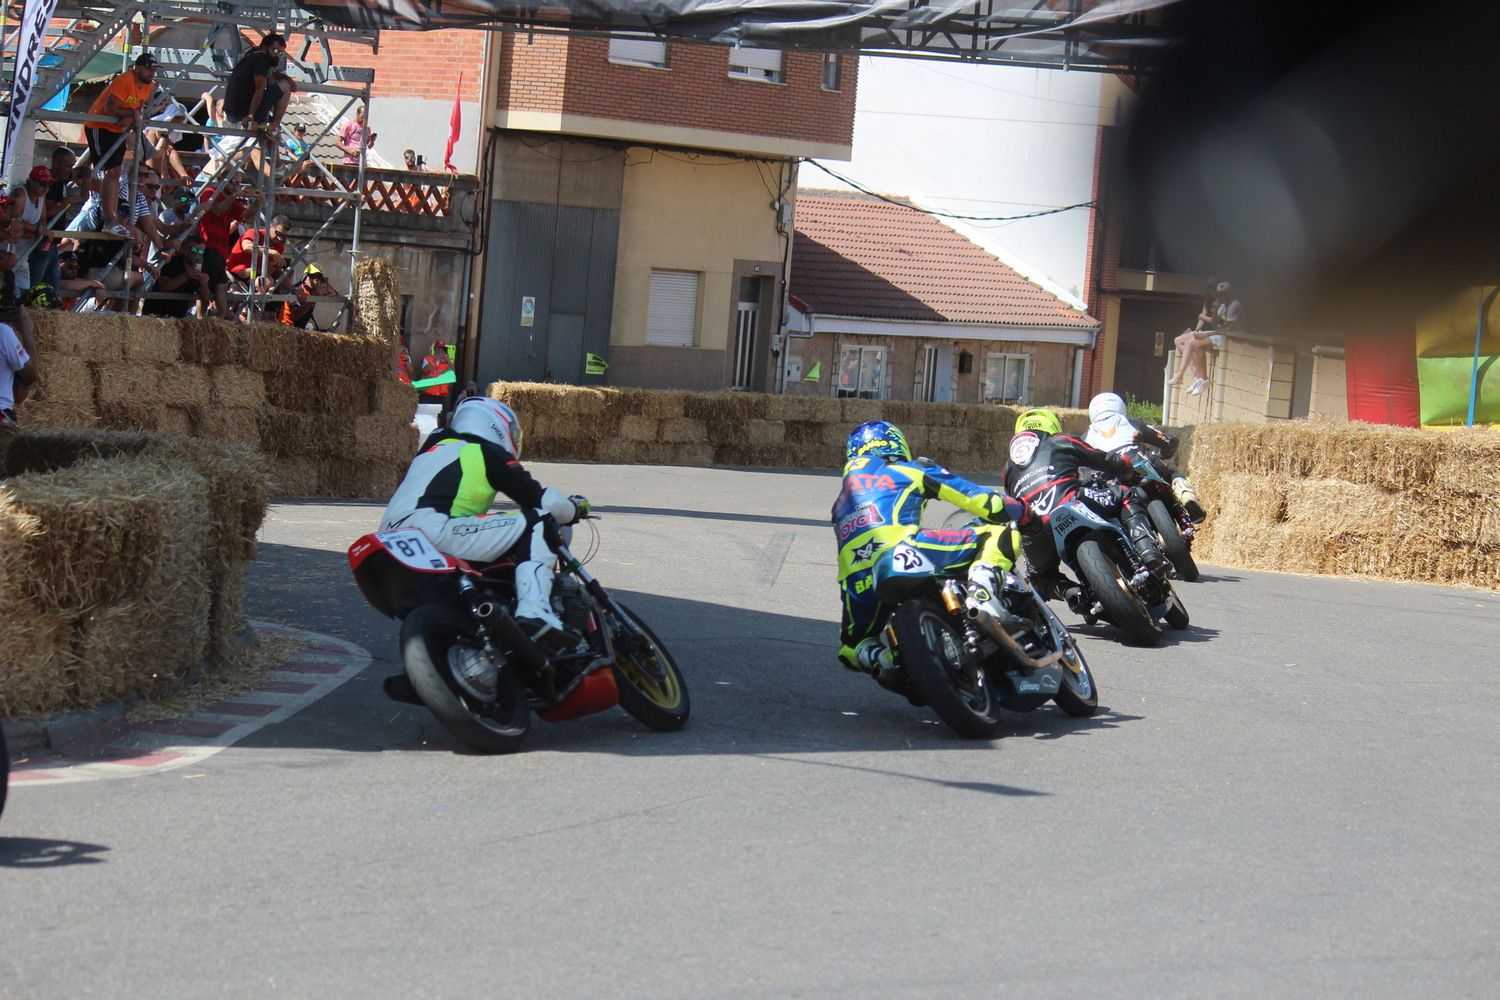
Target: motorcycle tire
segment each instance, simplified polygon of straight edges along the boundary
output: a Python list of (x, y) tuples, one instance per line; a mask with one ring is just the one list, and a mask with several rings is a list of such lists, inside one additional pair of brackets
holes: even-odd
[(1103, 607), (1105, 619), (1124, 632), (1127, 643), (1141, 645), (1156, 645), (1161, 638), (1162, 628), (1150, 610), (1129, 588), (1116, 563), (1106, 554), (1098, 541), (1090, 538), (1079, 543), (1076, 554), (1076, 560), (1089, 588)]
[(1188, 628), (1190, 623), (1190, 618), (1187, 610), (1179, 595), (1169, 588), (1168, 597), (1168, 606), (1164, 616), (1167, 625), (1176, 630), (1182, 630)]
[(1178, 578), (1190, 582), (1199, 580), (1200, 572), (1191, 553), (1190, 542), (1182, 536), (1180, 528), (1162, 500), (1151, 500), (1147, 507), (1147, 514), (1162, 543), (1163, 551), (1176, 569)]
[(1062, 681), (1054, 698), (1055, 703), (1068, 715), (1077, 718), (1090, 717), (1098, 711), (1098, 690), (1090, 669), (1081, 651), (1071, 636), (1065, 634), (1063, 641), (1064, 657), (1078, 667), (1078, 675), (1074, 674), (1062, 664)]
[(400, 641), (405, 671), (420, 700), (447, 730), (468, 746), (485, 753), (500, 754), (516, 752), (530, 729), (530, 708), (526, 689), (512, 669), (502, 669), (498, 675), (496, 700), (492, 703), (478, 701), (460, 688), (452, 676), (452, 654), (457, 648), (479, 645), (474, 624), (465, 615), (441, 605), (422, 605), (410, 613), (403, 622)]
[[(630, 609), (621, 604), (620, 609), (645, 636), (649, 648), (635, 655), (627, 654), (616, 641), (616, 662), (613, 669), (621, 707), (636, 720), (656, 731), (674, 731), (682, 729), (689, 717), (690, 703), (687, 687), (670, 653), (651, 629)], [(655, 663), (656, 671), (651, 670), (652, 663), (642, 662), (642, 655)]]
[(961, 736), (972, 739), (991, 739), (1000, 728), (999, 703), (980, 664), (965, 653), (962, 634), (948, 613), (932, 600), (916, 599), (901, 603), (892, 618), (897, 641), (897, 653), (918, 692), (949, 727)]

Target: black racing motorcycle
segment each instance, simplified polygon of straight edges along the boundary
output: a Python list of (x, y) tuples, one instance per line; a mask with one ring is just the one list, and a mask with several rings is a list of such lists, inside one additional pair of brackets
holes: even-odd
[[(605, 710), (617, 704), (652, 730), (670, 731), (682, 728), (691, 711), (687, 686), (669, 651), (644, 621), (610, 595), (571, 552), (555, 523), (548, 519), (544, 533), (560, 567), (552, 592), (553, 608), (569, 630), (585, 638), (578, 650), (549, 656), (514, 622), (515, 562), (507, 559), (477, 566), (438, 551), (420, 530), (412, 528), (377, 531), (359, 538), (347, 551), (351, 569), (365, 599), (382, 614), (402, 620), (400, 637), (404, 674), (385, 679), (385, 692), (394, 699), (426, 706), (452, 734), (474, 749), (490, 753), (509, 753), (519, 749), (530, 728), (533, 714), (546, 721), (558, 721)], [(457, 678), (471, 673), (478, 657), (497, 671), (493, 695), (482, 697)]]
[(1190, 550), (1197, 527), (1191, 522), (1181, 525), (1171, 511), (1174, 486), (1162, 474), (1153, 460), (1157, 455), (1136, 445), (1123, 450), (1130, 456), (1135, 468), (1143, 470), (1144, 476), (1135, 487), (1145, 500), (1145, 512), (1158, 538), (1160, 546), (1176, 570), (1176, 578), (1188, 582), (1198, 581), (1200, 572)]
[(999, 710), (1032, 711), (1051, 701), (1072, 717), (1088, 717), (1098, 710), (1098, 693), (1091, 671), (1071, 634), (1025, 577), (1013, 572), (998, 574), (989, 587), (963, 577), (934, 574), (932, 565), (914, 548), (898, 543), (881, 556), (876, 572), (881, 600), (896, 606), (882, 634), (911, 687), (907, 697), (915, 704), (928, 704), (958, 735), (978, 739), (993, 738), (1003, 723)]

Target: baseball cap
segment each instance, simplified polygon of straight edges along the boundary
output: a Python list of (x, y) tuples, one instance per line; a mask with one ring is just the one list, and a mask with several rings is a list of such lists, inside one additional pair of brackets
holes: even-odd
[(51, 184), (55, 180), (48, 166), (39, 164), (33, 167), (28, 176), (28, 180)]
[(142, 66), (153, 67), (157, 65), (158, 61), (152, 53), (148, 52), (143, 52), (134, 60), (134, 65), (138, 67)]

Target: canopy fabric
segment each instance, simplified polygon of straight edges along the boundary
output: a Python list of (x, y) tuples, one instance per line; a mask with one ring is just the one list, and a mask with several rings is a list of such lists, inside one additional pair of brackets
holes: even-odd
[(554, 0), (543, 5), (512, 0), (298, 0), (303, 10), (328, 22), (352, 28), (424, 30), (459, 27), (519, 27), (597, 32), (646, 32), (663, 37), (734, 45), (895, 54), (1114, 71), (1140, 70), (1166, 41), (1158, 13), (1184, 0), (841, 0)]

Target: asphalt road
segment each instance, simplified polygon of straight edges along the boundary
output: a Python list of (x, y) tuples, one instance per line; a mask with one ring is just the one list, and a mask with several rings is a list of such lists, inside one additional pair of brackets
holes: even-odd
[(604, 516), (592, 570), (648, 620), (674, 651), (692, 688), (694, 718), (681, 734), (652, 734), (619, 711), (536, 729), (525, 753), (496, 759), (463, 752), (425, 711), (385, 700), (378, 680), (395, 669), (395, 625), (363, 605), (348, 576), (342, 551), (379, 516), (372, 504), (281, 504), (272, 511), (249, 582), (252, 615), (355, 641), (376, 657), (369, 670), (304, 711), (193, 767), (134, 779), (13, 789), (0, 829), (0, 997), (997, 997), (1493, 997), (1500, 991), (1500, 756), (1496, 732), (1500, 596), (1483, 592), (1207, 569), (1202, 582), (1181, 587), (1195, 624), (1156, 650), (1125, 649), (1104, 629), (1078, 629), (1106, 708), (1092, 720), (1070, 720), (1054, 707), (1015, 717), (995, 742), (960, 742), (931, 716), (837, 666), (831, 474), (540, 464), (539, 479), (592, 497)]

